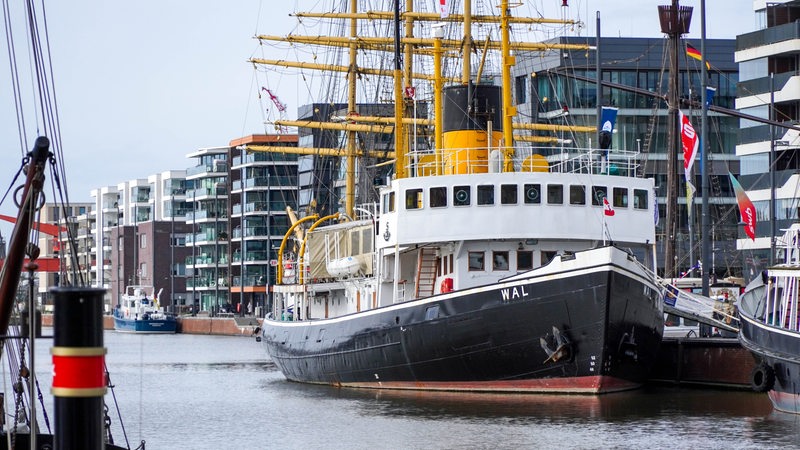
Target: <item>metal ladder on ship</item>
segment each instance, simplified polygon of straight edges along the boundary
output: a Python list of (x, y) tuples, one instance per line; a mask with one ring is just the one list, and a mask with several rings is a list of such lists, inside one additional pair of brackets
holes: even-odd
[(423, 247), (419, 249), (418, 256), (416, 277), (415, 284), (415, 298), (427, 297), (433, 295), (438, 266), (437, 248), (431, 247)]

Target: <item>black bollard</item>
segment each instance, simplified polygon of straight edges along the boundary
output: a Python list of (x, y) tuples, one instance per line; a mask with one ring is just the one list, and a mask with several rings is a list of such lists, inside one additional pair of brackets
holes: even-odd
[(103, 421), (103, 398), (106, 392), (104, 360), (106, 350), (103, 343), (103, 323), (102, 312), (105, 289), (84, 287), (56, 287), (49, 290), (54, 296), (54, 345), (52, 349), (53, 367), (53, 383), (52, 392), (55, 397), (55, 427), (54, 449), (59, 450), (100, 450), (104, 448)]

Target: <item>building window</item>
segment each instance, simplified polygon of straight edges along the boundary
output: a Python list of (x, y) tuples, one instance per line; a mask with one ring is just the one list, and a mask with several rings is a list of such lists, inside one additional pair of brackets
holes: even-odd
[(407, 210), (414, 209), (420, 209), (422, 206), (422, 189), (410, 189), (405, 192), (405, 206)]
[(541, 204), (541, 188), (539, 184), (524, 184), (524, 204)]
[(581, 185), (570, 185), (570, 205), (586, 205), (585, 192), (585, 186)]
[(509, 251), (493, 251), (493, 270), (498, 271), (505, 271), (509, 270)]
[(147, 263), (141, 263), (140, 266), (140, 272), (139, 276), (142, 278), (146, 278), (147, 276)]
[(469, 271), (484, 271), (484, 259), (485, 257), (484, 252), (468, 252), (469, 267)]
[(526, 102), (527, 82), (528, 74), (522, 75), (516, 77), (515, 82), (515, 88), (516, 104), (521, 104)]
[(429, 201), (430, 207), (447, 207), (447, 192), (446, 187), (434, 187), (429, 189)]
[(517, 250), (517, 271), (530, 270), (533, 268), (533, 252), (526, 250)]
[(494, 205), (494, 185), (483, 185), (477, 187), (477, 205)]
[(140, 237), (140, 248), (145, 249), (147, 246), (147, 235), (145, 234), (141, 234)]
[(517, 185), (501, 185), (500, 190), (501, 204), (517, 204), (517, 189)]
[(563, 186), (561, 185), (551, 184), (547, 186), (547, 200), (548, 204), (563, 204)]
[(470, 206), (470, 186), (455, 186), (453, 189), (453, 202), (454, 206)]

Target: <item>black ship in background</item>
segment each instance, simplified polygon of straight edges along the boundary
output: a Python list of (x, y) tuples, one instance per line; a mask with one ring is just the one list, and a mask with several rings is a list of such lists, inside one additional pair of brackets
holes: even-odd
[[(264, 320), (262, 338), (270, 357), (290, 381), (368, 388), (500, 392), (549, 392), (598, 394), (636, 388), (645, 382), (662, 340), (664, 317), (661, 288), (653, 271), (656, 209), (653, 179), (640, 178), (635, 153), (605, 148), (573, 148), (565, 140), (514, 134), (514, 129), (560, 126), (524, 123), (511, 103), (511, 50), (558, 48), (534, 42), (510, 42), (509, 29), (518, 24), (534, 26), (548, 19), (510, 16), (510, 5), (504, 0), (496, 16), (472, 16), (471, 1), (464, 2), (463, 14), (440, 15), (421, 11), (387, 12), (359, 10), (354, 0), (346, 13), (297, 14), (303, 17), (321, 17), (350, 23), (350, 50), (348, 114), (340, 129), (347, 136), (348, 188), (343, 214), (303, 217), (292, 226), (280, 246), (273, 308)], [(369, 118), (357, 112), (355, 84), (359, 74), (393, 75), (395, 118)], [(395, 165), (391, 179), (378, 190), (375, 203), (356, 206), (352, 188), (364, 163), (357, 156), (383, 158)], [(495, 85), (470, 70), (472, 21), (489, 30), (483, 52), (500, 51), (502, 87)], [(357, 126), (370, 121), (391, 125), (395, 149), (376, 156), (358, 146)], [(431, 78), (432, 118), (403, 117), (411, 100), (401, 97), (417, 76)], [(401, 48), (425, 55), (432, 60), (433, 74), (402, 73), (397, 54)], [(358, 67), (357, 51), (395, 51), (395, 71)], [(395, 21), (395, 38), (367, 38), (358, 30), (360, 19)], [(461, 79), (442, 76), (442, 53), (464, 44)], [(406, 125), (422, 126), (433, 145), (420, 150), (415, 146)], [(423, 37), (415, 37), (412, 25), (401, 40), (398, 22), (424, 21)], [(601, 126), (578, 131), (613, 130), (616, 109), (604, 111)], [(273, 61), (277, 65), (337, 71), (339, 66)], [(314, 37), (312, 43), (338, 45), (337, 37)], [(444, 39), (446, 32), (466, 39)], [(303, 38), (287, 36), (296, 46)]]

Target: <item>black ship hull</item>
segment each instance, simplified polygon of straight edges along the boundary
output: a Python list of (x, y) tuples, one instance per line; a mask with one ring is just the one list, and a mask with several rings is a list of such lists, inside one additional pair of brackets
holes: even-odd
[(742, 314), (741, 326), (739, 336), (740, 343), (755, 356), (758, 362), (754, 370), (751, 382), (753, 389), (760, 391), (766, 391), (775, 409), (789, 413), (800, 414), (800, 333), (775, 327), (771, 327)]
[(370, 388), (511, 392), (551, 392), (595, 394), (636, 388), (645, 381), (657, 355), (663, 331), (663, 310), (659, 288), (641, 272), (609, 261), (588, 267), (576, 267), (556, 273), (538, 274), (535, 270), (492, 285), (452, 292), (331, 319), (291, 322), (268, 320), (264, 321), (263, 340), (272, 359), (290, 381)]

